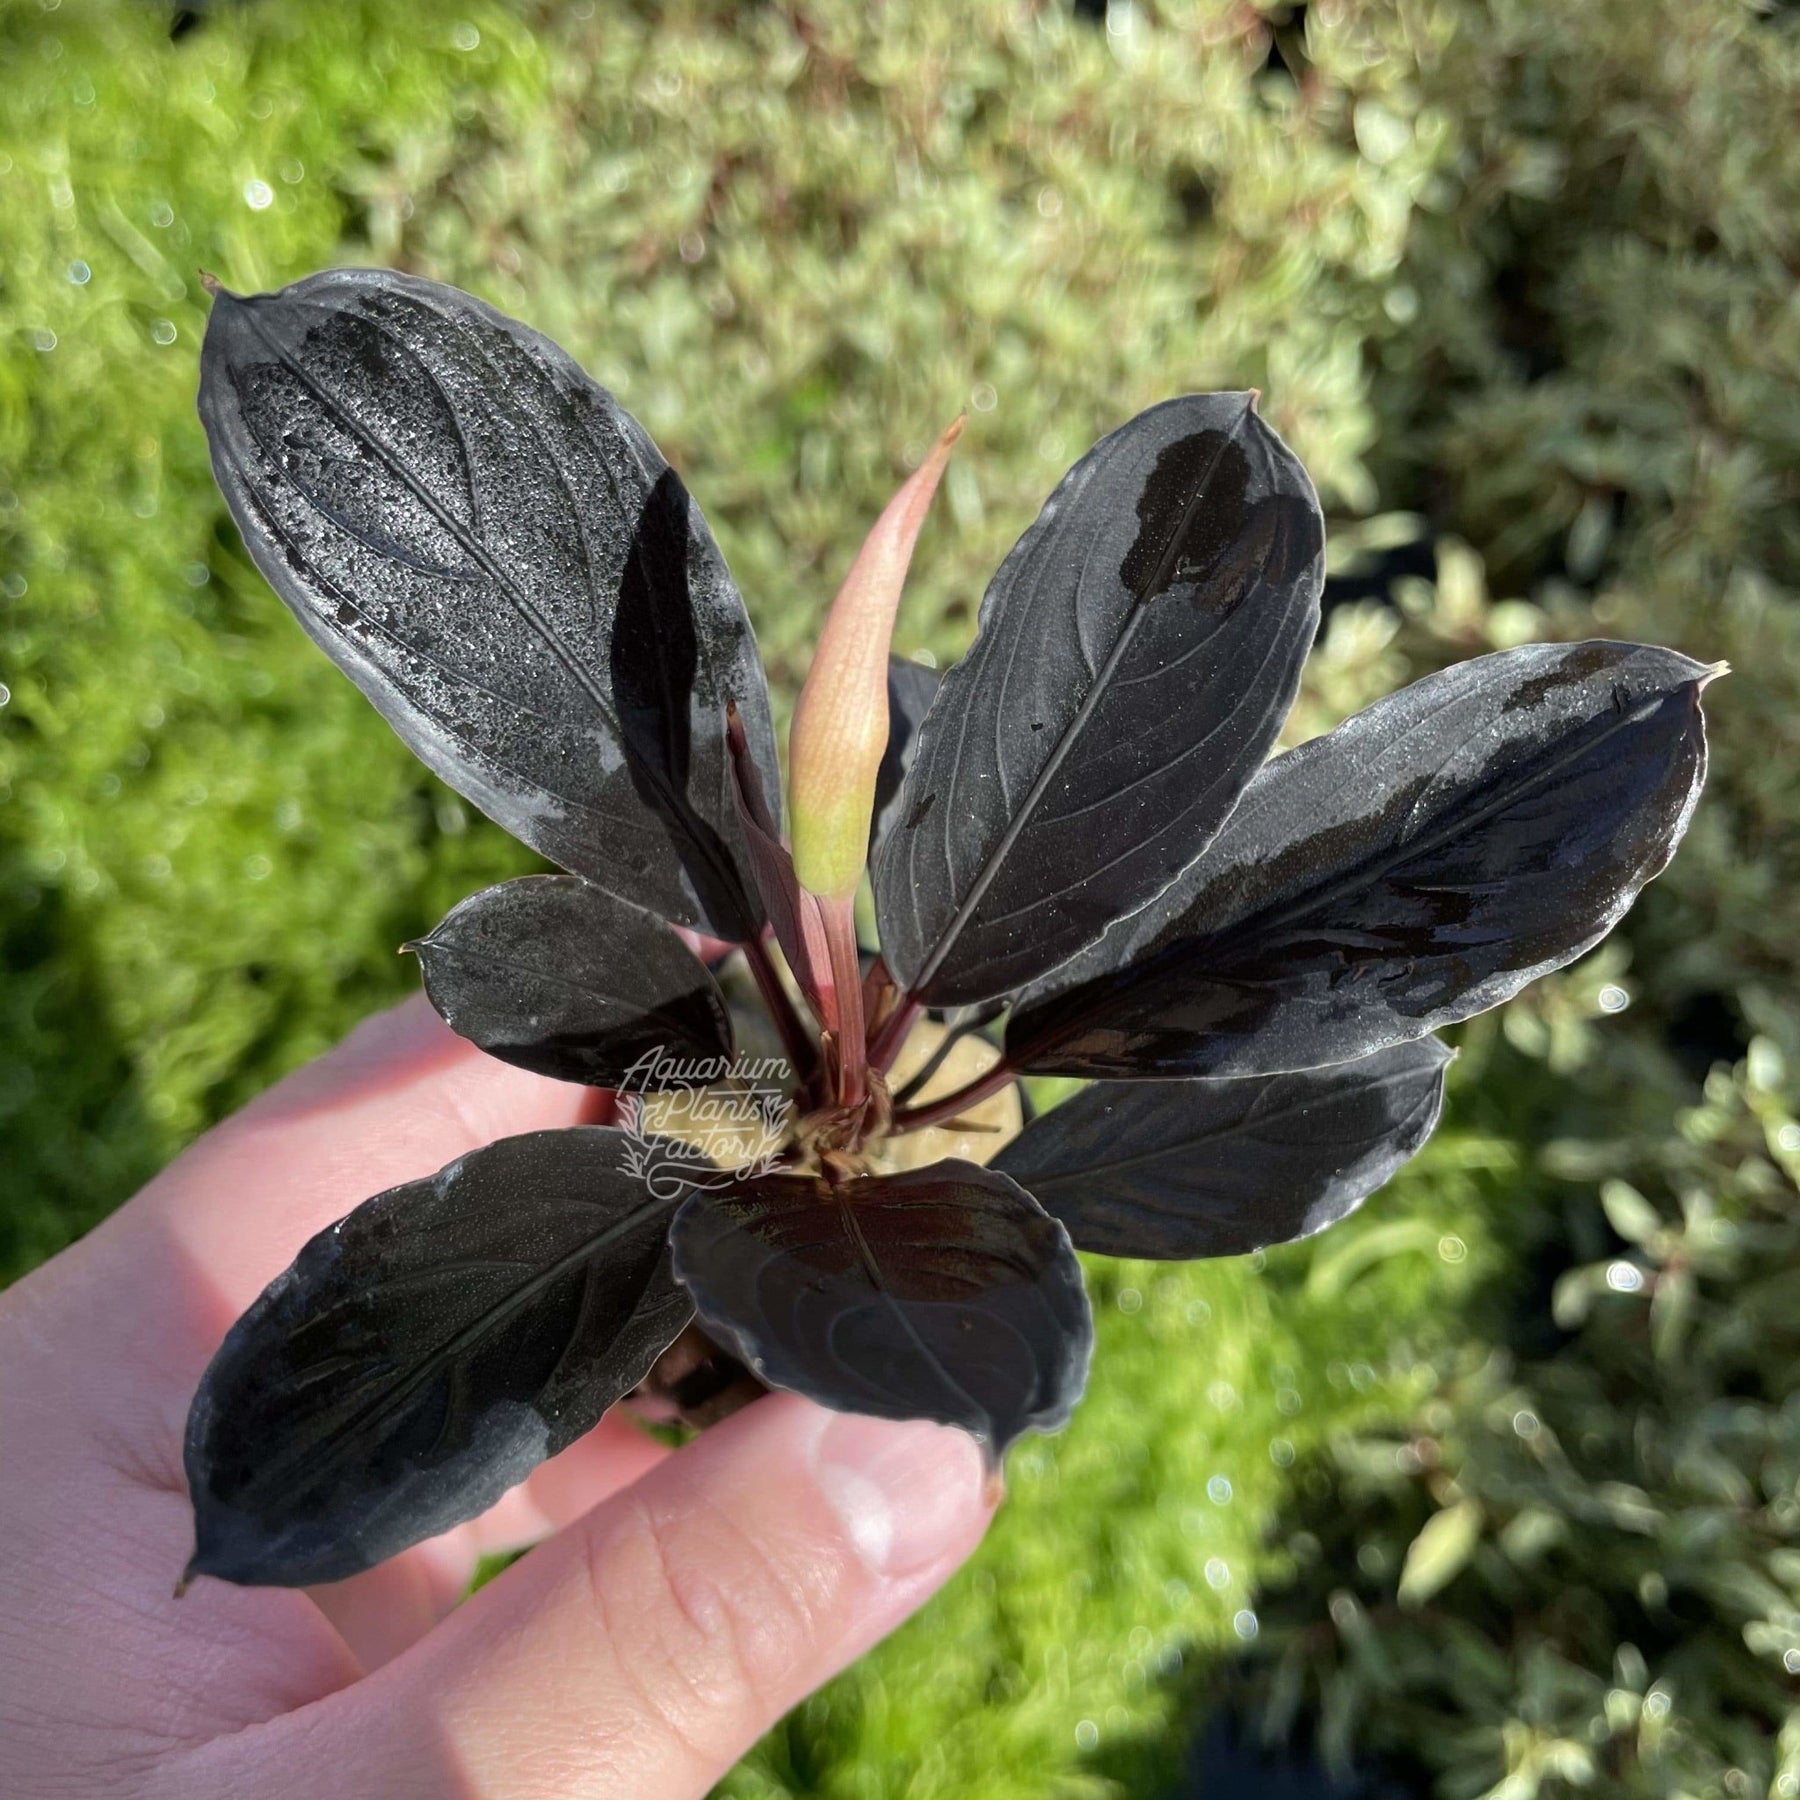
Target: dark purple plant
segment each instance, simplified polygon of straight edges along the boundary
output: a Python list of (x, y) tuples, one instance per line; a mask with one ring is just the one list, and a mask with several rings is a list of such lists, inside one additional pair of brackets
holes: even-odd
[[(185, 1449), (199, 1536), (190, 1572), (287, 1585), (343, 1578), (481, 1511), (635, 1388), (691, 1320), (767, 1382), (848, 1410), (958, 1424), (999, 1457), (1020, 1432), (1061, 1427), (1083, 1389), (1093, 1335), (1074, 1249), (1158, 1259), (1229, 1255), (1314, 1232), (1348, 1213), (1421, 1146), (1438, 1118), (1449, 1054), (1430, 1033), (1494, 1005), (1595, 945), (1673, 854), (1706, 767), (1699, 694), (1714, 671), (1666, 649), (1610, 642), (1525, 646), (1435, 674), (1266, 764), (1317, 628), (1325, 531), (1311, 482), (1244, 392), (1187, 396), (1150, 409), (1102, 440), (1066, 477), (989, 585), (972, 650), (944, 679), (886, 658), (895, 601), (955, 427), (877, 523), (830, 616), (792, 731), (790, 846), (765, 683), (744, 609), (702, 515), (640, 426), (553, 344), (456, 290), (385, 272), (333, 271), (256, 298), (216, 292), (199, 397), (219, 483), (257, 564), (308, 631), (434, 772), (562, 870), (475, 894), (417, 946), (430, 999), (455, 1029), (493, 1055), (565, 1080), (640, 1092), (704, 1082), (733, 1055), (733, 1013), (675, 923), (739, 947), (782, 1035), (795, 1105), (769, 1155), (735, 1174), (633, 1124), (516, 1136), (375, 1198), (308, 1244), (230, 1333), (195, 1397)], [(955, 1159), (895, 1174), (883, 1159), (894, 1138), (955, 1118), (1026, 1071), (1099, 1078), (980, 1166)], [(1003, 1056), (988, 1074), (935, 1102), (887, 1078), (921, 1018), (988, 1023), (1005, 1014)], [(881, 951), (867, 964), (850, 918), (869, 864)]]

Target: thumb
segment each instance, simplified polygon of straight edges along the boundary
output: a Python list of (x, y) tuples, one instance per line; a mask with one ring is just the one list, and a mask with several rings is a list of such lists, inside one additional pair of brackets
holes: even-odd
[(577, 1800), (614, 1795), (653, 1800), (702, 1795), (786, 1711), (912, 1613), (976, 1546), (994, 1501), (976, 1444), (954, 1429), (829, 1413), (793, 1395), (775, 1395), (714, 1428), (490, 1584), (409, 1653), (343, 1695), (368, 1793), (392, 1800), (471, 1794), (486, 1800)]

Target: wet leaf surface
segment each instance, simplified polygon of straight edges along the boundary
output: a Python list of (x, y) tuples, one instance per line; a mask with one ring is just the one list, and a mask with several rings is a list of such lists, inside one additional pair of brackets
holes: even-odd
[(1025, 1430), (1053, 1431), (1065, 1423), (1085, 1384), (1093, 1332), (1080, 1271), (1064, 1230), (1013, 1182), (967, 1162), (945, 1161), (920, 1170), (854, 1179), (835, 1188), (820, 1178), (773, 1174), (721, 1191), (696, 1191), (679, 1212), (671, 1237), (677, 1274), (693, 1296), (706, 1330), (770, 1385), (797, 1391), (833, 1408), (891, 1418), (924, 1418), (960, 1426), (980, 1439), (994, 1460)]
[(383, 271), (339, 270), (314, 276), (272, 295), (216, 297), (206, 336), (199, 403), (219, 484), (256, 563), (305, 628), (431, 769), (526, 844), (626, 900), (737, 941), (759, 922), (730, 798), (723, 710), (734, 699), (768, 784), (778, 776), (764, 680), (746, 613), (702, 516), (641, 426), (553, 343), (453, 288)]
[(1008, 1024), (1008, 1054), (1024, 1069), (1094, 1076), (1250, 1075), (1345, 1061), (1484, 1011), (1597, 943), (1673, 853), (1699, 794), (1707, 760), (1699, 693), (1711, 671), (1674, 652), (1649, 646), (1596, 642), (1531, 646), (1478, 658), (1424, 679), (1267, 765), (1209, 851), (1171, 889), (1024, 997)]
[(1348, 1215), (1422, 1146), (1439, 1119), (1450, 1051), (1429, 1037), (1330, 1068), (1265, 1077), (1093, 1084), (1033, 1122), (995, 1158), (993, 1166), (1027, 1187), (1068, 1229), (1077, 1249), (1115, 1256), (1177, 1260), (1233, 1255), (1312, 1234)]
[(1112, 921), (1157, 895), (1207, 844), (1266, 755), (1291, 705), (1316, 628), (1323, 573), (1323, 521), (1306, 472), (1240, 393), (1189, 396), (1152, 408), (1103, 440), (1071, 470), (990, 583), (971, 652), (948, 673), (925, 723), (874, 873), (883, 956), (900, 983), (937, 1006), (971, 1002), (1019, 988), (1092, 942)]
[(482, 890), (457, 906), (427, 937), (408, 947), (419, 955), (427, 994), (451, 1028), (500, 1060), (561, 1080), (643, 1092), (668, 1086), (703, 1085), (720, 1077), (733, 1049), (726, 1001), (706, 968), (664, 922), (573, 876), (538, 876), (514, 880)]
[(244, 1583), (293, 1586), (345, 1578), (480, 1513), (543, 1461), (589, 1430), (687, 1324), (693, 1309), (670, 1273), (666, 1237), (672, 1201), (655, 1198), (629, 1167), (630, 1139), (611, 1129), (579, 1128), (509, 1137), (461, 1158), (430, 1178), (386, 1191), (310, 1242), (230, 1331), (202, 1382), (187, 1423), (186, 1464), (198, 1528), (191, 1571)]

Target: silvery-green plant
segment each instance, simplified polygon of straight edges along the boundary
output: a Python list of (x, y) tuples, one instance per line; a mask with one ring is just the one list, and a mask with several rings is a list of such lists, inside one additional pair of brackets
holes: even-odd
[[(367, 1202), (307, 1245), (230, 1332), (194, 1400), (185, 1453), (199, 1531), (190, 1573), (288, 1585), (342, 1578), (473, 1515), (596, 1423), (694, 1320), (764, 1381), (848, 1410), (958, 1424), (998, 1457), (1021, 1432), (1062, 1426), (1083, 1389), (1093, 1334), (1074, 1249), (1160, 1259), (1229, 1255), (1316, 1231), (1350, 1211), (1420, 1147), (1438, 1118), (1449, 1054), (1434, 1036), (1595, 945), (1671, 857), (1706, 769), (1700, 691), (1716, 671), (1663, 648), (1611, 642), (1523, 646), (1435, 674), (1270, 761), (1318, 624), (1325, 529), (1308, 476), (1244, 392), (1174, 398), (1119, 427), (1070, 470), (992, 580), (969, 655), (942, 679), (887, 655), (908, 558), (959, 428), (953, 425), (875, 525), (829, 614), (790, 734), (788, 834), (766, 687), (745, 610), (698, 508), (642, 428), (552, 343), (459, 291), (386, 272), (343, 270), (247, 299), (216, 289), (199, 394), (218, 481), (257, 564), (306, 629), (435, 773), (567, 873), (508, 882), (467, 899), (418, 946), (428, 995), (452, 1027), (498, 1058), (601, 1090), (686, 1083), (730, 1064), (734, 1020), (693, 932), (743, 955), (785, 1047), (794, 1105), (774, 1152), (754, 1169), (645, 1181), (639, 1135), (601, 1125), (508, 1138)], [(949, 1120), (1032, 1071), (1096, 1078), (993, 1158), (892, 1171), (884, 1145)], [(925, 1017), (1005, 1026), (999, 1061), (961, 1090), (928, 1102), (887, 1077)], [(851, 905), (867, 872), (880, 932), (872, 963), (857, 940)]]

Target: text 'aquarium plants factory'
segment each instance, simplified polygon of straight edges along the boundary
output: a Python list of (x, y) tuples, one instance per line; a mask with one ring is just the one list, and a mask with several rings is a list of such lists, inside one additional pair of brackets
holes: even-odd
[[(961, 426), (952, 424), (873, 527), (824, 623), (790, 731), (786, 807), (768, 696), (746, 612), (700, 511), (642, 428), (551, 342), (450, 287), (352, 269), (251, 298), (216, 289), (199, 394), (217, 476), (253, 557), (305, 628), (432, 771), (561, 870), (477, 892), (415, 946), (431, 1001), (455, 1030), (498, 1058), (596, 1090), (591, 1125), (504, 1139), (368, 1202), (308, 1243), (230, 1332), (193, 1402), (185, 1452), (198, 1532), (190, 1573), (286, 1586), (344, 1578), (480, 1512), (628, 1395), (701, 1419), (768, 1385), (844, 1410), (959, 1425), (997, 1462), (1020, 1433), (1060, 1428), (1082, 1394), (1093, 1336), (1076, 1250), (1163, 1260), (1231, 1255), (1319, 1230), (1352, 1210), (1422, 1145), (1438, 1118), (1450, 1053), (1435, 1036), (1593, 947), (1673, 854), (1706, 773), (1701, 693), (1719, 669), (1647, 644), (1596, 641), (1511, 648), (1432, 675), (1271, 760), (1319, 622), (1325, 529), (1309, 477), (1243, 391), (1175, 397), (1120, 426), (1071, 468), (990, 582), (969, 654), (944, 676), (888, 656), (907, 561)], [(1092, 1078), (1073, 1097), (1020, 1127), (1019, 1076)]]

